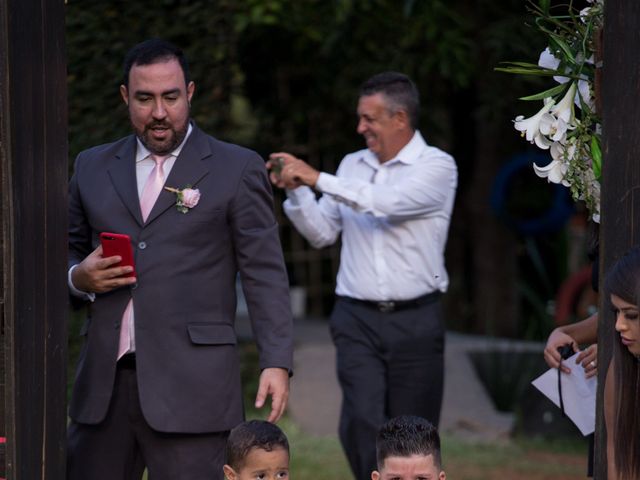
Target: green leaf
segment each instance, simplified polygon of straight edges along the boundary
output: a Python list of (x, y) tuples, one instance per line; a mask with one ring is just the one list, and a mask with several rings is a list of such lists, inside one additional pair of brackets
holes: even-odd
[(561, 84), (552, 88), (531, 96), (521, 97), (518, 99), (527, 101), (536, 100), (541, 100), (545, 98), (552, 97), (561, 93), (567, 88), (567, 84)]
[(571, 48), (561, 36), (555, 34), (551, 34), (550, 39), (552, 50), (556, 50), (552, 47), (555, 46), (563, 52), (566, 61), (575, 64), (575, 57)]
[(521, 67), (538, 69), (545, 70), (550, 70), (543, 67), (541, 67), (537, 64), (526, 62), (508, 61), (510, 62), (500, 62), (501, 64), (517, 66)]
[(601, 177), (602, 169), (602, 154), (599, 139), (596, 135), (591, 138), (591, 143), (590, 148), (592, 159), (592, 166), (595, 178), (599, 181)]
[(550, 2), (550, 0), (539, 0), (539, 6), (541, 11), (545, 14), (549, 14)]
[[(506, 73), (519, 74), (541, 76), (555, 76), (559, 73), (553, 70), (526, 68), (512, 67), (497, 67), (493, 70)], [(574, 78), (574, 76), (567, 75), (563, 75), (568, 78)]]

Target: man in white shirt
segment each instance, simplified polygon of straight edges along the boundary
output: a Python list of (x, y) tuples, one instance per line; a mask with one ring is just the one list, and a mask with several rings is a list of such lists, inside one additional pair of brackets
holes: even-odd
[[(330, 320), (331, 334), (337, 349), (337, 369), (343, 395), (340, 429), (341, 441), (356, 479), (368, 479), (376, 466), (375, 439), (377, 430), (389, 418), (404, 414), (422, 416), (437, 426), (441, 409), (443, 379), (444, 328), (439, 297), (449, 284), (444, 262), (444, 252), (457, 184), (457, 168), (451, 155), (426, 144), (417, 127), (419, 111), (419, 94), (413, 82), (403, 74), (387, 72), (376, 75), (362, 85), (358, 105), (358, 132), (366, 139), (367, 149), (346, 155), (335, 176), (318, 171), (303, 161), (285, 152), (271, 154), (268, 164), (272, 184), (286, 189), (285, 213), (304, 237), (317, 249), (329, 245), (342, 233), (341, 262), (337, 278), (335, 307)], [(323, 193), (318, 201), (312, 189)]]

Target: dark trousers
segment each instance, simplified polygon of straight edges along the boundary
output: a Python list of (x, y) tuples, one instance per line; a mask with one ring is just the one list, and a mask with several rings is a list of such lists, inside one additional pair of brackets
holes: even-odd
[(356, 480), (370, 480), (372, 470), (376, 469), (375, 441), (377, 432), (381, 425), (390, 418), (404, 414), (418, 415), (438, 426), (443, 393), (444, 341), (444, 328), (440, 301), (436, 300), (414, 307), (386, 313), (369, 306), (338, 297), (330, 321), (331, 334), (337, 350), (337, 372), (343, 395), (339, 431), (340, 439)]
[(222, 468), (224, 463), (227, 432), (207, 434), (168, 434), (153, 430), (144, 419), (140, 406), (135, 367), (129, 365), (117, 371), (113, 394), (106, 419), (98, 425), (88, 425), (71, 422), (68, 428), (67, 480), (141, 480), (145, 465), (148, 469), (149, 480), (207, 480), (224, 478)]

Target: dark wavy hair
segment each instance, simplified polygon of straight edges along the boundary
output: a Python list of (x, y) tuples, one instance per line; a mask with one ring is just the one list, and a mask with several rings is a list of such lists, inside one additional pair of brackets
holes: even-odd
[(185, 55), (181, 49), (169, 41), (157, 38), (153, 38), (144, 41), (131, 48), (126, 55), (123, 64), (123, 84), (128, 88), (130, 70), (133, 66), (140, 65), (149, 65), (159, 63), (173, 59), (177, 60), (182, 68), (185, 80), (185, 85), (190, 84), (190, 76), (188, 62)]
[[(620, 479), (640, 479), (640, 374), (639, 361), (618, 339), (614, 342), (615, 388), (616, 395), (615, 416), (615, 463)], [(636, 246), (630, 250), (616, 262), (607, 274), (605, 280), (606, 303), (610, 306), (610, 295), (615, 295), (627, 302), (636, 305), (640, 305), (640, 247)]]
[(361, 97), (381, 93), (386, 97), (389, 113), (395, 113), (400, 110), (404, 110), (409, 117), (411, 128), (416, 130), (418, 126), (420, 107), (420, 102), (419, 93), (416, 86), (408, 76), (397, 72), (384, 72), (375, 75), (368, 79), (361, 85), (359, 94)]
[(227, 441), (226, 452), (226, 463), (237, 471), (242, 469), (245, 463), (247, 456), (252, 449), (258, 448), (270, 452), (276, 449), (281, 448), (285, 450), (289, 456), (289, 444), (286, 436), (279, 427), (272, 423), (261, 420), (251, 420), (240, 424), (231, 430), (230, 434)]
[(391, 456), (406, 457), (414, 455), (432, 455), (436, 467), (441, 470), (440, 438), (436, 428), (429, 422), (423, 418), (417, 416), (403, 415), (391, 419), (382, 426), (378, 433), (376, 441), (376, 453), (378, 469), (382, 469), (386, 459)]

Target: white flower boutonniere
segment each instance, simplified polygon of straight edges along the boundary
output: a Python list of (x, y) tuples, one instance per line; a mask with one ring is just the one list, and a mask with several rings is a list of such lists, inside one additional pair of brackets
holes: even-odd
[(169, 187), (164, 187), (164, 189), (168, 191), (176, 194), (176, 207), (179, 212), (186, 214), (190, 209), (195, 207), (198, 203), (201, 195), (199, 189), (193, 189), (188, 186), (186, 188), (180, 189)]

